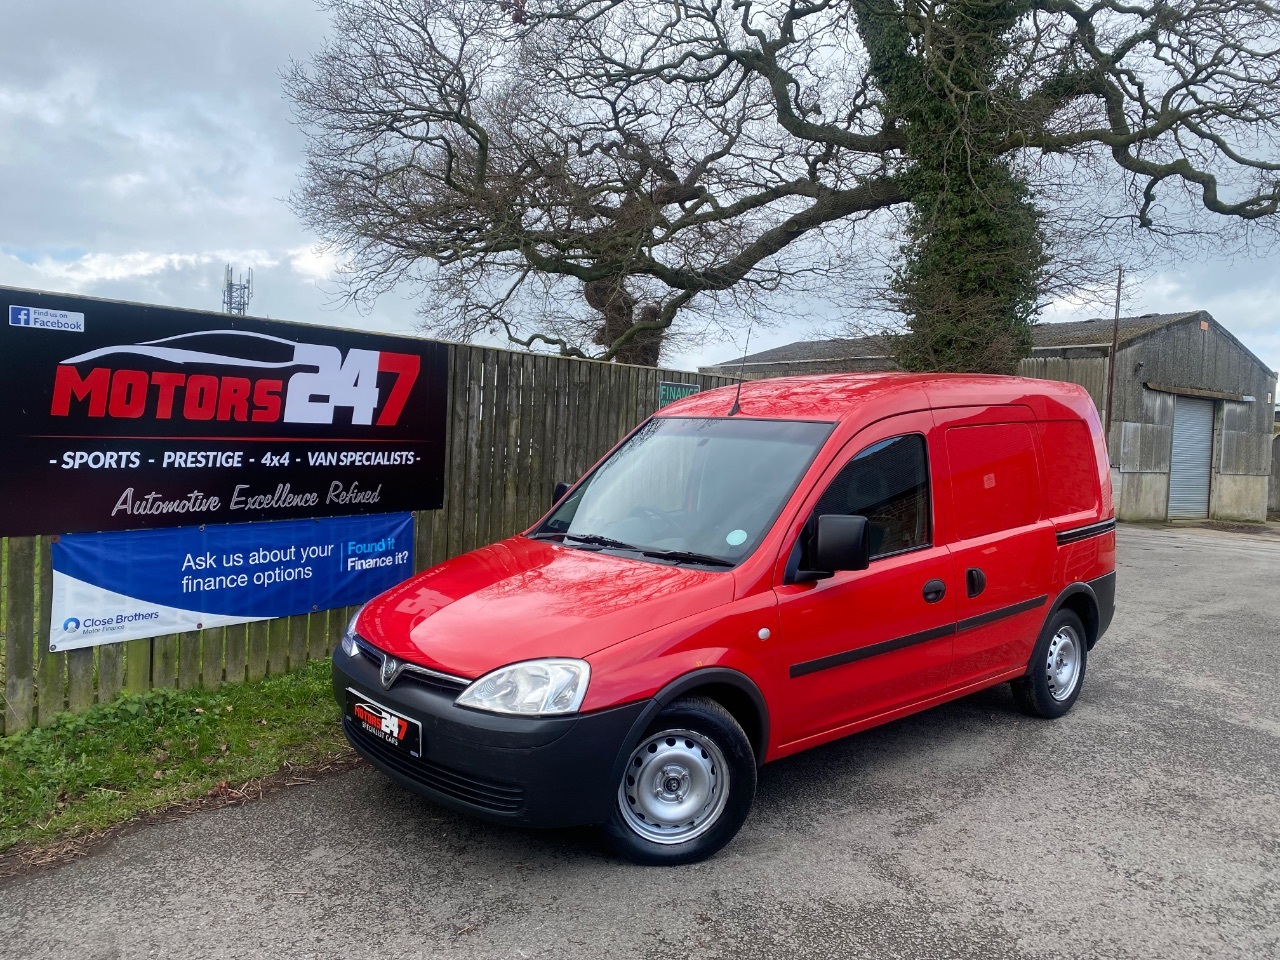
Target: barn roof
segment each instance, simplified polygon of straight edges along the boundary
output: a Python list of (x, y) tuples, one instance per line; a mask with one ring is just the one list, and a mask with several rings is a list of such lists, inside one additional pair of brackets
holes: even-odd
[(857, 357), (883, 357), (888, 355), (888, 348), (884, 337), (870, 336), (869, 337), (800, 341), (773, 348), (743, 357), (738, 357), (714, 364), (719, 367), (747, 364), (768, 364), (845, 359)]
[[(732, 358), (712, 365), (718, 369), (740, 365), (797, 363), (838, 360), (842, 359), (887, 357), (891, 351), (888, 336), (867, 336), (865, 337), (799, 341), (741, 357)], [(1110, 345), (1113, 321), (1110, 317), (1073, 322), (1037, 323), (1032, 327), (1033, 347), (1045, 348), (1099, 344)], [(1119, 341), (1123, 343), (1177, 322), (1199, 315), (1204, 311), (1188, 311), (1179, 313), (1152, 313), (1119, 319)]]
[[(800, 341), (700, 368), (704, 372), (710, 371), (732, 373), (732, 368), (742, 365), (798, 364), (857, 359), (867, 360), (890, 357), (891, 335), (874, 335), (863, 337)], [(1033, 350), (1092, 346), (1111, 346), (1114, 318), (1099, 318), (1082, 321), (1037, 323), (1032, 328)], [(1119, 318), (1119, 343), (1124, 344), (1174, 324), (1196, 320), (1210, 324), (1247, 353), (1262, 368), (1275, 375), (1268, 366), (1205, 310), (1150, 314)], [(795, 372), (802, 372), (803, 367), (797, 367)]]
[[(1112, 338), (1114, 320), (1109, 317), (1082, 321), (1047, 323), (1038, 323), (1032, 327), (1033, 347), (1050, 347), (1104, 344), (1109, 346)], [(1138, 316), (1119, 318), (1119, 342), (1124, 343), (1143, 335), (1203, 313), (1203, 311), (1188, 311), (1179, 313), (1150, 313)]]

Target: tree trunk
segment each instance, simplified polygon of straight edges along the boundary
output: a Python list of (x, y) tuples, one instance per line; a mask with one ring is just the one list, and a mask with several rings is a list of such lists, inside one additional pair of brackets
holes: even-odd
[[(658, 309), (651, 305), (641, 307), (637, 318), (637, 303), (620, 278), (586, 282), (584, 292), (587, 303), (601, 314), (601, 322), (594, 338), (595, 344), (611, 349), (637, 322), (652, 322), (657, 319)], [(642, 330), (630, 338), (612, 357), (615, 362), (647, 366), (657, 366), (660, 356), (664, 330)]]
[(897, 113), (906, 120), (910, 169), (900, 178), (903, 190), (913, 206), (903, 264), (892, 281), (897, 304), (908, 317), (907, 332), (895, 341), (895, 359), (906, 370), (1011, 373), (1031, 350), (1031, 332), (1046, 257), (1040, 219), (1023, 178), (1013, 170), (1006, 156), (1007, 118), (995, 94), (1017, 23), (1030, 10), (1030, 0), (964, 0), (928, 8), (901, 8), (892, 0), (858, 0), (858, 27), (870, 54), (872, 75)]

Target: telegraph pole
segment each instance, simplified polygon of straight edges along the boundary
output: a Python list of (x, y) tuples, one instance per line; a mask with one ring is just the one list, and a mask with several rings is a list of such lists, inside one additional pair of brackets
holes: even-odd
[(1109, 446), (1110, 440), (1110, 431), (1112, 419), (1116, 356), (1118, 348), (1118, 342), (1123, 266), (1118, 266), (1117, 271), (1117, 278), (1111, 349), (1108, 360), (1108, 380), (1105, 415), (1104, 436)]

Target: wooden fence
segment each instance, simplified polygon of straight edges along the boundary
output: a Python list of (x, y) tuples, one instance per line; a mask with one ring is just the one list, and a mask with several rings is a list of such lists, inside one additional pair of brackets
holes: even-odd
[[(419, 569), (525, 529), (547, 509), (555, 482), (576, 479), (628, 431), (657, 408), (659, 381), (697, 383), (704, 389), (733, 382), (727, 378), (457, 345), (450, 347), (449, 414), (444, 508), (416, 513), (416, 561)], [(0, 735), (17, 733), (67, 710), (78, 712), (126, 693), (166, 687), (216, 689), (222, 684), (281, 673), (332, 652), (352, 611), (343, 609), (55, 653), (49, 652), (51, 563), (49, 537), (0, 540), (0, 687), (3, 691)]]

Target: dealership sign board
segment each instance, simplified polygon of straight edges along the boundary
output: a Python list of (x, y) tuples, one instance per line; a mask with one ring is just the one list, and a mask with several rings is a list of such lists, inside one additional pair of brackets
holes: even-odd
[(441, 343), (239, 316), (145, 306), (0, 287), (8, 322), (0, 327), (0, 446), (5, 460), (0, 476), (0, 536), (146, 528), (439, 508), (442, 504), (447, 392), (447, 347)]
[(413, 574), (414, 515), (403, 513), (352, 517), (58, 536), (52, 544), (53, 582), (49, 649), (58, 651), (355, 605), (370, 599)]

